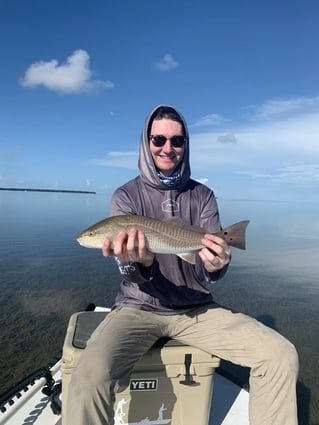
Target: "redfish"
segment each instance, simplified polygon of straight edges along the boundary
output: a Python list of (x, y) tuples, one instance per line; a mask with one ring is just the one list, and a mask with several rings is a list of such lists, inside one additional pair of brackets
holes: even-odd
[[(128, 232), (131, 228), (142, 231), (145, 236), (146, 244), (149, 250), (155, 253), (168, 254), (175, 254), (191, 264), (195, 264), (195, 253), (203, 247), (201, 241), (204, 235), (209, 232), (203, 229), (186, 225), (176, 224), (173, 222), (163, 221), (145, 216), (131, 215), (121, 215), (107, 218), (93, 225), (81, 233), (77, 238), (80, 245), (90, 248), (102, 248), (103, 242), (107, 239), (114, 241), (115, 237), (122, 231)], [(219, 231), (214, 234), (226, 241), (228, 245), (241, 249), (245, 249), (245, 233), (249, 220), (244, 220)]]

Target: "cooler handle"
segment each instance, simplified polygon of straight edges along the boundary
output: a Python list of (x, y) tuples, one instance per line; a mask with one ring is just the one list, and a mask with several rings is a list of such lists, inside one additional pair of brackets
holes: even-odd
[(180, 381), (180, 385), (181, 384), (189, 386), (196, 386), (200, 385), (198, 382), (194, 381), (192, 376), (190, 373), (190, 368), (192, 360), (192, 354), (185, 354), (185, 358), (184, 362), (185, 368), (185, 380)]

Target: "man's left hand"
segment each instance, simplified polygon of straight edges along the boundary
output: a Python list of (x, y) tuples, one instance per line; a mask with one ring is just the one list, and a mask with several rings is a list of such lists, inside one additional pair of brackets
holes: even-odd
[(199, 251), (199, 255), (204, 264), (205, 269), (209, 272), (214, 272), (220, 270), (230, 262), (231, 250), (228, 244), (221, 238), (212, 234), (205, 234), (201, 242), (204, 247)]

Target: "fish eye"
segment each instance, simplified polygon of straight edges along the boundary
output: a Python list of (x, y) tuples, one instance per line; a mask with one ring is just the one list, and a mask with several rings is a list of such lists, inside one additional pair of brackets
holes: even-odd
[(93, 237), (95, 234), (95, 232), (94, 231), (90, 231), (88, 235), (89, 237)]

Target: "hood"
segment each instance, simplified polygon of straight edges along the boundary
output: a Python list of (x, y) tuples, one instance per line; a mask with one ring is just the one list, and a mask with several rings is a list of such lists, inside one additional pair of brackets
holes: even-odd
[[(146, 118), (140, 140), (140, 144), (138, 166), (140, 171), (140, 175), (143, 182), (152, 187), (164, 190), (182, 190), (187, 183), (190, 177), (189, 148), (189, 136), (186, 121), (179, 111), (169, 105), (159, 105), (154, 108)], [(168, 187), (159, 179), (157, 172), (150, 150), (149, 145), (148, 130), (152, 121), (152, 118), (157, 110), (163, 106), (172, 108), (180, 117), (184, 127), (186, 139), (184, 154), (183, 159), (180, 165), (181, 178), (175, 185)]]

